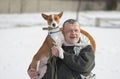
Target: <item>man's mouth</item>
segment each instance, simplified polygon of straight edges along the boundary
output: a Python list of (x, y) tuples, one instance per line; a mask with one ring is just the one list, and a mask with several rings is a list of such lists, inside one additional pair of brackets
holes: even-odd
[(77, 37), (73, 36), (69, 38), (74, 39)]

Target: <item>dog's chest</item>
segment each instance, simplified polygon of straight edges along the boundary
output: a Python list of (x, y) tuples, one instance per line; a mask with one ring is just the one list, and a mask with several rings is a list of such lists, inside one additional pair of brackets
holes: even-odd
[(55, 43), (61, 46), (63, 44), (64, 38), (64, 37), (61, 31), (57, 32), (50, 34), (51, 37)]

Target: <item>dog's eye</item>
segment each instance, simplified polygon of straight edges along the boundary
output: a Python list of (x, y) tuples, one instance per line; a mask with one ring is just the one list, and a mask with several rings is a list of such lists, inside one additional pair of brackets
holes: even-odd
[(49, 20), (48, 18), (49, 22), (52, 22), (52, 19), (49, 18)]
[(56, 18), (55, 16), (55, 20), (58, 20), (57, 16)]

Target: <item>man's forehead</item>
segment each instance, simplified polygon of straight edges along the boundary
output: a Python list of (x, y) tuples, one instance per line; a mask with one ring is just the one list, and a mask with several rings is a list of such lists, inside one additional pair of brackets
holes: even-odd
[(64, 27), (65, 28), (76, 28), (76, 27), (80, 28), (80, 26), (78, 22), (76, 22), (72, 24), (70, 23), (66, 23)]

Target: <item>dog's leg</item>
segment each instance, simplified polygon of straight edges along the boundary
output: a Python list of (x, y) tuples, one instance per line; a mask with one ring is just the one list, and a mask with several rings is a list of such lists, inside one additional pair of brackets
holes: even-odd
[(51, 46), (52, 48), (52, 41), (49, 35), (48, 35), (43, 43), (43, 44), (36, 54), (35, 54), (31, 63), (29, 67), (30, 68), (35, 68), (36, 69), (37, 68), (37, 64), (39, 60), (42, 56), (44, 56), (48, 57), (49, 56), (50, 48)]

